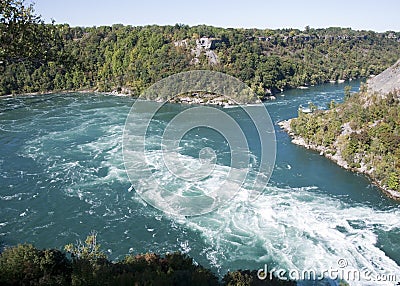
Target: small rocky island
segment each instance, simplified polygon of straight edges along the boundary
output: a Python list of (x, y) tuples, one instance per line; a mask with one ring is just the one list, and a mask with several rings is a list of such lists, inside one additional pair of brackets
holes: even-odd
[(225, 107), (238, 105), (238, 102), (234, 101), (234, 100), (227, 97), (216, 94), (206, 93), (191, 93), (189, 94), (177, 96), (169, 100), (170, 103), (190, 104), (209, 105), (214, 105), (221, 106)]

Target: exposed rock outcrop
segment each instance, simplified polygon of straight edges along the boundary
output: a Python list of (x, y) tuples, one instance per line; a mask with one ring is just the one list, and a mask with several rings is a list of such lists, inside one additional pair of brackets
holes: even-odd
[(372, 78), (367, 81), (368, 91), (373, 92), (379, 93), (383, 96), (391, 92), (393, 92), (400, 96), (400, 59), (395, 64), (384, 71), (380, 74)]
[(215, 47), (216, 43), (220, 42), (220, 39), (204, 37), (201, 38), (196, 40), (196, 45), (192, 50), (192, 52), (191, 52), (194, 57), (190, 63), (195, 64), (199, 63), (199, 58), (202, 52), (207, 56), (210, 65), (215, 65), (219, 63), (218, 57), (217, 56), (213, 50)]

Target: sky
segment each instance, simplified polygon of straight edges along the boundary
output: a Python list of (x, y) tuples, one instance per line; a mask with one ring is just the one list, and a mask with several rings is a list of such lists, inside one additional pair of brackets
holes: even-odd
[(184, 1), (172, 0), (157, 1), (151, 0), (133, 1), (125, 0), (34, 0), (36, 13), (42, 15), (46, 22), (50, 22), (53, 18), (58, 24), (67, 23), (73, 26), (96, 26), (118, 24), (140, 26), (153, 24), (164, 25), (174, 25), (178, 23), (186, 24), (191, 26), (201, 24), (210, 25), (220, 27), (272, 29), (283, 28), (297, 28), (302, 30), (307, 26), (314, 28), (339, 27), (350, 27), (357, 30), (371, 30), (379, 32), (388, 31), (400, 31), (400, 0), (340, 0), (336, 1), (332, 0), (327, 1), (305, 0), (292, 1), (286, 0), (265, 1), (259, 0), (226, 1), (210, 0), (188, 0)]

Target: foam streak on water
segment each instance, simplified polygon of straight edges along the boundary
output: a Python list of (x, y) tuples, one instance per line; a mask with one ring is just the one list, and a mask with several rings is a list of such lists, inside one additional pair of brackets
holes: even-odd
[(399, 210), (385, 211), (377, 211), (367, 207), (359, 206), (351, 206), (339, 200), (316, 194), (316, 187), (292, 188), (269, 187), (266, 192), (255, 202), (247, 201), (245, 193), (237, 197), (226, 207), (204, 217), (185, 219), (183, 223), (203, 234), (207, 242), (215, 252), (212, 260), (215, 265), (228, 267), (236, 261), (252, 261), (253, 267), (262, 268), (265, 262), (274, 267), (282, 267), (287, 270), (294, 269), (301, 271), (305, 269), (314, 269), (321, 272), (325, 269), (337, 268), (338, 259), (346, 259), (348, 265), (355, 269), (367, 269), (374, 273), (396, 274), (400, 271), (400, 267), (377, 246), (377, 231), (390, 231), (398, 229), (400, 222)]

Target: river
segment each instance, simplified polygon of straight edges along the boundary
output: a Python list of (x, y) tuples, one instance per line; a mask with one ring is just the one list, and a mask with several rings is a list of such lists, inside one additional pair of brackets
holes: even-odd
[[(297, 116), (298, 105), (311, 101), (323, 109), (333, 99), (338, 102), (342, 101), (344, 84), (326, 84), (303, 90), (290, 90), (265, 104), (276, 129), (277, 151), (273, 174), (263, 194), (255, 201), (248, 201), (240, 195), (216, 211), (204, 215), (191, 217), (176, 217), (165, 214), (146, 203), (132, 188), (124, 167), (121, 141), (125, 120), (134, 101), (131, 97), (97, 94), (82, 94), (76, 93), (0, 98), (0, 241), (3, 246), (26, 242), (31, 243), (40, 248), (51, 247), (62, 249), (63, 245), (84, 238), (93, 230), (97, 231), (102, 248), (111, 259), (122, 259), (127, 253), (182, 251), (193, 257), (195, 261), (221, 274), (227, 271), (242, 268), (258, 269), (265, 266), (287, 269), (314, 269), (318, 271), (338, 267), (339, 260), (356, 269), (367, 269), (375, 273), (398, 274), (400, 270), (400, 205), (384, 196), (366, 177), (343, 169), (317, 153), (292, 144), (288, 135), (280, 130), (276, 122)], [(226, 146), (217, 133), (202, 136), (218, 154), (226, 154)], [(161, 114), (158, 124), (165, 125), (168, 119), (189, 107), (180, 105), (167, 105), (165, 117)], [(198, 133), (184, 138), (187, 145), (196, 148)], [(352, 81), (353, 91), (358, 89), (360, 81)]]

